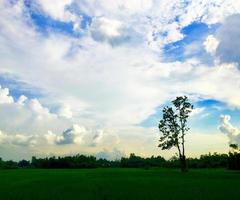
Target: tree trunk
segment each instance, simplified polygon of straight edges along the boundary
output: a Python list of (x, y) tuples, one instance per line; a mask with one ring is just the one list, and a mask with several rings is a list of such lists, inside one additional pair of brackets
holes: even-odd
[(185, 154), (183, 157), (182, 155), (180, 159), (181, 171), (183, 172), (187, 172), (187, 170), (188, 172), (186, 159)]

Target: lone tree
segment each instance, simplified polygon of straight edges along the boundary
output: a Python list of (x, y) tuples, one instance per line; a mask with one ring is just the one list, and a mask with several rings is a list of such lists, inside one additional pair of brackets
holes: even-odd
[(187, 97), (185, 96), (179, 96), (181, 97), (176, 97), (176, 99), (172, 101), (173, 105), (173, 107), (164, 107), (162, 113), (163, 111), (163, 116), (159, 123), (159, 130), (162, 134), (159, 141), (160, 142), (159, 146), (163, 150), (170, 149), (173, 147), (177, 147), (182, 172), (186, 172), (187, 171), (187, 167), (185, 153), (185, 136), (186, 132), (190, 129), (187, 125), (187, 120), (189, 116), (189, 115), (193, 109), (193, 105), (189, 102)]
[(238, 144), (230, 144), (229, 147), (234, 151), (240, 151), (240, 147), (239, 149)]

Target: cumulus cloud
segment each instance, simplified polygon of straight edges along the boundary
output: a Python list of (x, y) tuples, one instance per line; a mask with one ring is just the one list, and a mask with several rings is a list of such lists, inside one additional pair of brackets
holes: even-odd
[(93, 22), (91, 26), (93, 33), (93, 38), (94, 36), (97, 40), (99, 37), (99, 39), (103, 38), (104, 40), (104, 37), (108, 37), (112, 38), (113, 37), (117, 37), (121, 35), (120, 30), (122, 26), (122, 24), (120, 21), (106, 18), (105, 17), (101, 17), (93, 20)]
[(219, 44), (219, 42), (213, 35), (209, 35), (206, 39), (204, 43), (205, 49), (207, 52), (211, 54), (215, 54), (217, 48)]
[(16, 106), (17, 106), (16, 104), (20, 105), (24, 106), (23, 105), (27, 106), (30, 110), (37, 114), (37, 115), (40, 119), (43, 116), (50, 116), (51, 114), (47, 107), (45, 107), (40, 103), (38, 99), (32, 99), (28, 100), (28, 99), (26, 96), (22, 95), (20, 96), (16, 102), (15, 102), (13, 97), (10, 95), (9, 90), (8, 88), (1, 88), (1, 84), (0, 87), (0, 104), (13, 104)]
[(24, 104), (28, 98), (26, 96), (22, 95), (21, 95), (17, 101), (18, 104), (20, 105), (24, 105)]
[[(174, 1), (173, 3), (159, 2), (157, 4), (164, 12), (155, 12), (156, 6), (147, 6), (148, 9), (153, 9), (154, 16), (147, 18), (144, 13), (140, 18), (139, 13), (146, 11), (136, 11), (132, 19), (131, 14), (127, 14), (126, 19), (120, 16), (115, 16), (112, 10), (119, 9), (118, 4), (110, 5), (99, 3), (101, 6), (94, 8), (93, 2), (85, 2), (85, 7), (92, 8), (91, 16), (98, 16), (94, 11), (99, 9), (104, 13), (103, 17), (95, 18), (100, 20), (102, 24), (110, 29), (102, 28), (100, 24), (95, 30), (99, 32), (104, 32), (104, 37), (114, 37), (120, 34), (118, 29), (120, 26), (131, 26), (143, 37), (138, 45), (129, 46), (113, 47), (95, 41), (88, 35), (77, 40), (72, 38), (61, 35), (51, 34), (45, 38), (39, 38), (35, 31), (26, 25), (22, 31), (12, 32), (8, 26), (3, 26), (2, 33), (4, 33), (3, 41), (17, 40), (13, 47), (4, 42), (1, 46), (11, 55), (11, 64), (7, 58), (2, 59), (3, 66), (7, 69), (17, 73), (18, 77), (27, 82), (33, 84), (52, 96), (51, 102), (62, 100), (71, 105), (73, 112), (77, 110), (82, 120), (86, 120), (86, 115), (92, 121), (116, 125), (116, 123), (129, 124), (135, 124), (140, 122), (153, 113), (156, 107), (171, 97), (169, 94), (188, 92), (189, 81), (183, 81), (184, 85), (181, 83), (184, 76), (188, 75), (190, 80), (194, 79), (194, 84), (198, 87), (191, 87), (191, 92), (195, 93), (195, 90), (201, 90), (201, 95), (209, 96), (226, 101), (230, 100), (229, 95), (224, 93), (219, 93), (218, 83), (224, 74), (220, 74), (225, 70), (220, 70), (220, 67), (216, 66), (212, 69), (208, 69), (208, 66), (198, 68), (201, 63), (197, 64), (181, 63), (177, 62), (169, 63), (163, 63), (159, 58), (161, 51), (156, 55), (146, 43), (148, 35), (152, 37), (160, 37), (160, 40), (156, 38), (152, 40), (157, 43), (166, 40), (166, 43), (176, 41), (184, 37), (180, 32), (182, 27), (189, 24), (172, 21), (176, 16), (171, 15), (176, 10), (177, 15), (181, 15), (184, 7), (180, 2)], [(22, 22), (16, 21), (8, 15), (9, 20), (8, 24), (17, 24), (16, 28), (21, 29)], [(68, 55), (71, 47), (81, 45), (70, 59), (65, 55)], [(79, 111), (79, 102), (85, 102), (89, 107)], [(23, 39), (15, 40), (18, 32), (24, 33), (26, 29), (29, 34), (22, 34)], [(67, 96), (72, 98), (74, 103), (68, 102), (64, 98)], [(17, 49), (25, 49), (20, 58)], [(175, 30), (180, 34), (179, 38), (174, 38), (170, 35), (176, 36)], [(217, 77), (212, 80), (207, 78), (208, 74)], [(199, 87), (200, 84), (209, 85), (212, 87)], [(70, 118), (71, 112), (66, 113), (62, 114)], [(227, 93), (232, 93), (235, 89), (230, 90), (226, 90)], [(232, 69), (227, 69), (227, 73), (231, 74)], [(35, 82), (40, 77), (44, 77), (41, 81)], [(128, 25), (124, 19), (127, 20), (131, 18)], [(229, 80), (229, 86), (235, 81)], [(201, 82), (205, 79), (208, 79), (207, 83)], [(31, 52), (38, 52), (37, 56)], [(26, 41), (24, 44), (18, 41)], [(169, 83), (172, 87), (169, 90)], [(182, 86), (180, 89), (178, 82)], [(233, 87), (238, 87), (235, 83)], [(238, 74), (233, 75), (237, 78)], [(30, 52), (26, 49), (32, 49)], [(235, 97), (237, 101), (239, 97)], [(76, 85), (79, 86), (77, 90)], [(25, 35), (29, 36), (24, 38)]]
[(57, 117), (54, 114), (50, 113), (49, 109), (48, 108), (43, 106), (37, 99), (33, 99), (29, 100), (29, 101), (27, 105), (33, 112), (34, 113), (38, 116), (36, 117), (41, 120), (44, 117)]
[(50, 144), (52, 145), (56, 143), (57, 139), (57, 135), (53, 133), (53, 132), (49, 130), (47, 133), (47, 134), (44, 135), (45, 138), (49, 145)]
[(48, 130), (48, 132), (45, 136), (46, 140), (51, 144), (63, 145), (68, 144), (81, 144), (83, 141), (83, 136), (87, 133), (87, 129), (86, 131), (85, 127), (74, 124), (72, 127), (64, 131), (61, 135), (57, 135)]
[(104, 135), (104, 131), (102, 130), (98, 130), (97, 132), (93, 137), (91, 146), (95, 146), (100, 143), (103, 139)]
[(220, 124), (221, 122), (220, 128), (219, 126), (220, 131), (227, 135), (229, 140), (229, 144), (236, 144), (240, 145), (240, 129), (236, 127), (233, 126), (230, 121), (231, 117), (228, 115), (222, 115), (220, 119)]
[(61, 118), (62, 117), (69, 119), (73, 117), (73, 114), (70, 106), (65, 104), (65, 105), (60, 106), (60, 108), (58, 110), (58, 114)]
[(35, 136), (28, 135), (24, 135), (18, 134), (12, 137), (10, 137), (11, 139), (12, 144), (16, 145), (25, 146), (34, 146), (36, 143), (37, 142)]
[(50, 16), (54, 19), (67, 22), (71, 21), (75, 21), (76, 17), (70, 13), (67, 7), (70, 6), (73, 1), (74, 0), (60, 0), (62, 1), (54, 0), (37, 0), (36, 2), (38, 3), (46, 14)]
[(13, 97), (12, 98), (9, 94), (9, 89), (7, 88), (2, 88), (0, 84), (0, 104), (10, 104), (14, 102)]
[[(33, 144), (34, 139), (37, 139), (32, 137), (32, 133), (36, 133), (38, 135), (45, 133), (49, 128), (53, 128), (53, 130), (60, 130), (64, 127), (70, 125), (70, 123), (65, 117), (64, 119), (57, 113), (52, 113), (47, 107), (42, 105), (38, 99), (34, 98), (35, 99), (30, 99), (23, 95), (21, 95), (15, 102), (13, 97), (10, 93), (8, 88), (3, 88), (5, 89), (1, 89), (1, 94), (4, 100), (0, 105), (0, 127), (7, 131), (13, 133), (10, 135), (15, 135), (15, 138), (12, 143), (17, 144), (22, 144), (29, 143)], [(17, 133), (19, 132), (25, 133), (24, 135)], [(2, 135), (2, 139), (4, 137), (6, 135)]]
[(37, 142), (36, 140), (36, 136), (31, 135), (15, 134), (16, 135), (12, 134), (7, 134), (5, 133), (0, 130), (0, 144), (10, 144), (20, 146), (25, 146), (25, 147), (29, 146), (33, 147)]
[[(158, 48), (163, 46), (161, 44), (169, 43), (181, 40), (184, 36), (181, 32), (182, 28), (196, 21), (200, 21), (209, 25), (218, 23), (223, 21), (225, 17), (237, 12), (240, 8), (239, 3), (233, 0), (226, 1), (222, 0), (200, 1), (191, 1), (187, 2), (179, 0), (174, 0), (170, 2), (166, 1), (138, 0), (123, 1), (117, 0), (109, 4), (109, 2), (105, 0), (100, 1), (92, 0), (86, 1), (66, 0), (59, 2), (45, 0), (37, 2), (42, 6), (45, 13), (55, 19), (73, 22), (75, 27), (80, 27), (81, 19), (84, 15), (90, 16), (93, 20), (93, 22), (89, 28), (94, 30), (94, 37), (105, 41), (107, 36), (115, 36), (119, 35), (118, 26), (131, 27), (131, 33), (138, 32), (143, 38), (149, 42), (153, 48)], [(124, 31), (129, 31), (127, 27)], [(127, 34), (122, 33), (122, 37)]]

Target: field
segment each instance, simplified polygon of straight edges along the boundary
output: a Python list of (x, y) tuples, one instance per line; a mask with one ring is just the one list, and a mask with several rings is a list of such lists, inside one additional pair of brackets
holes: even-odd
[(43, 170), (30, 169), (26, 170), (0, 170), (0, 199), (5, 200), (49, 200), (72, 200), (76, 199), (83, 200), (134, 200), (145, 200), (176, 199), (203, 200), (214, 199), (218, 200), (225, 199), (240, 199), (240, 173), (231, 171), (221, 170), (192, 170), (186, 174), (181, 174), (178, 170), (164, 169), (151, 169), (147, 170), (141, 169), (86, 169), (72, 170), (68, 169), (64, 170), (60, 169), (54, 170)]

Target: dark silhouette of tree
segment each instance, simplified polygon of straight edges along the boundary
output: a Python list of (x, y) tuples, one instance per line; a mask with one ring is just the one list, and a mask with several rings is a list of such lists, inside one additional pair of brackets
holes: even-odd
[(189, 128), (187, 125), (187, 120), (189, 116), (189, 115), (193, 109), (193, 105), (189, 102), (187, 97), (185, 96), (179, 96), (181, 97), (176, 97), (176, 99), (172, 101), (173, 107), (169, 107), (167, 106), (163, 108), (163, 116), (159, 123), (159, 130), (162, 134), (159, 141), (160, 141), (159, 148), (160, 146), (162, 150), (170, 149), (175, 146), (178, 150), (178, 154), (181, 166), (181, 170), (182, 172), (186, 172), (187, 171), (187, 167), (185, 153), (185, 135)]
[(29, 168), (31, 166), (30, 161), (24, 160), (22, 160), (18, 162), (18, 167), (23, 168)]
[(0, 165), (1, 163), (1, 166), (0, 167), (4, 169), (17, 169), (18, 167), (18, 163), (14, 161), (10, 160), (8, 161), (1, 161)]
[(235, 151), (235, 150), (239, 150), (239, 148), (237, 144), (230, 144), (229, 146), (231, 149)]
[(228, 169), (235, 170), (240, 170), (240, 149), (237, 144), (230, 144), (229, 146), (231, 149), (230, 153), (229, 151), (228, 162)]
[[(11, 161), (5, 161), (0, 158), (0, 169), (25, 169), (36, 168), (51, 169), (64, 168), (68, 169), (79, 168), (116, 168), (120, 167), (125, 168), (142, 168), (146, 169), (158, 167), (169, 168), (179, 168), (180, 164), (178, 156), (173, 156), (171, 159), (167, 160), (160, 156), (154, 157), (156, 156), (146, 157), (148, 158), (141, 157), (133, 153), (128, 157), (122, 158), (118, 160), (97, 159), (93, 156), (79, 155), (79, 154), (71, 156), (61, 157), (54, 157), (40, 158), (32, 157), (31, 161), (26, 160), (22, 160), (18, 162)], [(218, 168), (239, 169), (240, 164), (240, 153), (234, 151), (233, 153), (225, 154), (212, 153), (202, 155), (198, 158), (187, 158), (189, 168)]]

